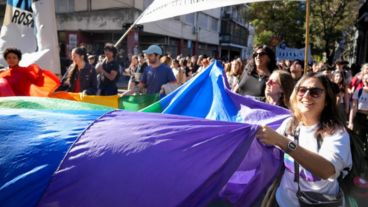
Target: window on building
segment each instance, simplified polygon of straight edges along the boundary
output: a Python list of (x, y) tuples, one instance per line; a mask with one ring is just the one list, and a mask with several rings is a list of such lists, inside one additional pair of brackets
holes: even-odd
[(74, 0), (56, 0), (55, 4), (56, 12), (56, 13), (60, 13), (73, 12), (74, 10), (74, 2), (75, 4)]
[(220, 41), (222, 42), (238, 44), (242, 45), (246, 45), (247, 44), (248, 32), (246, 28), (232, 21), (228, 20), (222, 20), (221, 25), (221, 37)]
[(224, 21), (224, 19), (221, 23), (221, 33), (224, 34), (229, 34), (231, 33), (230, 28), (230, 24), (228, 24), (228, 21)]
[(224, 7), (224, 13), (226, 13), (231, 14), (232, 12), (232, 7), (230, 6), (226, 7)]
[(218, 32), (218, 20), (215, 18), (211, 17), (211, 30), (215, 32)]
[(208, 20), (209, 16), (203, 13), (199, 13), (198, 16), (198, 26), (201, 28), (208, 30)]
[(192, 14), (188, 14), (184, 16), (184, 19), (185, 23), (186, 23), (193, 26), (195, 22), (194, 23), (195, 19), (195, 13), (190, 13)]

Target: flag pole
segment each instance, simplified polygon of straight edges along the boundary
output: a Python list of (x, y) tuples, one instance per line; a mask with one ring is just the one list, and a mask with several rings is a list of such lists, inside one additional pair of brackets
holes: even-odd
[(152, 7), (153, 1), (146, 9), (142, 11), (142, 12), (134, 22), (127, 30), (119, 39), (115, 44), (114, 46), (117, 47), (124, 39), (127, 35), (133, 28), (137, 23), (145, 14), (149, 7), (150, 9), (151, 5)]
[(140, 15), (134, 22), (127, 30), (119, 39), (115, 44), (114, 46), (117, 47), (124, 39), (127, 35), (133, 28), (142, 17), (144, 13), (143, 11)]
[(306, 0), (306, 21), (305, 25), (306, 29), (305, 36), (305, 43), (304, 60), (304, 75), (307, 71), (308, 67), (308, 63), (309, 57), (308, 59), (309, 53), (309, 34), (310, 16), (310, 0)]

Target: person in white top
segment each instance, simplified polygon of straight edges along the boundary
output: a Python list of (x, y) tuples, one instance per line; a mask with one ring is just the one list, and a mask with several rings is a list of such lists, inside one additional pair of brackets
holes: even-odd
[(242, 67), (242, 62), (240, 60), (236, 59), (231, 62), (231, 68), (229, 72), (230, 73), (226, 73), (227, 79), (231, 89), (234, 90), (235, 86), (238, 85), (240, 76), (241, 76), (242, 70), (241, 65)]
[(364, 146), (363, 146), (366, 153), (366, 157), (368, 157), (368, 102), (368, 73), (366, 72), (367, 73), (363, 73), (362, 77), (363, 87), (355, 91), (352, 98), (353, 100), (349, 118), (349, 123), (348, 127), (354, 131), (361, 139), (363, 143)]
[[(299, 170), (300, 184), (301, 191), (309, 191), (336, 196), (339, 191), (339, 185), (337, 179), (344, 170), (351, 168), (352, 164), (349, 135), (346, 131), (343, 123), (337, 112), (336, 96), (333, 91), (331, 83), (326, 76), (315, 74), (307, 74), (300, 79), (296, 85), (290, 98), (291, 108), (293, 116), (285, 121), (276, 132), (266, 126), (261, 126), (258, 131), (256, 136), (262, 143), (280, 148), (285, 152), (284, 157), (285, 170), (276, 193), (276, 199), (279, 206), (284, 207), (291, 207), (300, 206), (296, 194), (298, 190), (298, 185), (294, 180), (294, 160), (298, 162), (300, 166)], [(294, 140), (294, 137), (289, 135), (296, 133), (294, 132), (299, 131), (299, 140), (297, 144)], [(318, 147), (318, 138), (320, 141), (320, 147)]]

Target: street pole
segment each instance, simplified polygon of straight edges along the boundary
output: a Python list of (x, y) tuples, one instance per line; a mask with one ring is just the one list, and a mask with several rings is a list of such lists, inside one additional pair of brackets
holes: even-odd
[(304, 75), (307, 71), (308, 67), (309, 45), (309, 34), (310, 16), (310, 0), (306, 0), (306, 23), (305, 43), (304, 66)]
[(199, 13), (197, 11), (195, 14), (195, 34), (196, 42), (194, 47), (195, 55), (199, 56), (199, 51), (198, 53), (199, 46), (199, 42), (198, 44), (199, 39), (199, 35), (198, 32), (199, 34), (198, 21), (198, 17)]

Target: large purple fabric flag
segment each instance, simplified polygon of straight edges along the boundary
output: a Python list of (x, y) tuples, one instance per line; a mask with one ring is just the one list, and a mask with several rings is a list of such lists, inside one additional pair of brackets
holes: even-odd
[[(214, 63), (206, 70), (191, 80), (185, 85), (147, 109), (175, 115), (140, 113), (132, 113), (121, 111), (114, 111), (98, 119), (80, 135), (76, 133), (70, 143), (70, 150), (60, 150), (53, 152), (59, 154), (58, 159), (53, 159), (53, 166), (60, 166), (51, 178), (45, 175), (45, 181), (51, 181), (41, 198), (36, 197), (42, 194), (46, 186), (36, 193), (30, 193), (33, 202), (39, 200), (39, 206), (206, 206), (215, 206), (227, 204), (234, 206), (254, 206), (277, 174), (282, 163), (281, 154), (276, 148), (262, 145), (254, 137), (258, 124), (266, 124), (276, 129), (289, 114), (287, 110), (234, 94), (228, 89), (222, 68), (218, 63)], [(43, 146), (47, 146), (47, 140), (32, 136), (24, 136), (21, 140), (39, 140)], [(39, 120), (53, 126), (55, 122), (44, 117), (35, 117), (35, 124)], [(35, 179), (27, 175), (18, 187)], [(8, 184), (9, 178), (0, 176)], [(225, 122), (212, 121), (199, 118), (212, 119)], [(6, 199), (11, 198), (8, 194), (2, 197)], [(22, 194), (19, 199), (29, 195)], [(19, 202), (15, 202), (13, 206), (18, 206)], [(14, 159), (11, 152), (9, 158)], [(28, 203), (26, 198), (22, 203)], [(9, 148), (10, 152), (16, 148)], [(4, 189), (0, 185), (0, 192)], [(188, 118), (193, 116), (198, 118)]]
[(218, 193), (242, 161), (254, 138), (257, 127), (253, 125), (205, 120), (181, 116), (145, 113), (136, 113), (121, 111), (114, 111), (99, 119), (85, 131), (72, 147), (59, 168), (55, 173), (49, 186), (38, 206), (137, 206), (144, 207), (161, 206), (206, 206), (218, 197)]
[[(258, 101), (251, 97), (244, 97), (232, 92), (229, 88), (224, 71), (220, 63), (216, 61), (209, 66), (209, 67), (182, 86), (158, 102), (142, 110), (148, 112), (159, 112), (169, 114), (174, 114), (205, 118), (208, 119), (259, 125), (267, 125), (276, 130), (286, 118), (290, 116), (290, 112), (283, 108)], [(236, 206), (253, 206), (262, 196), (264, 192), (277, 175), (282, 165), (281, 152), (271, 147), (265, 147), (255, 139), (242, 163), (221, 192), (221, 197), (225, 200)]]

